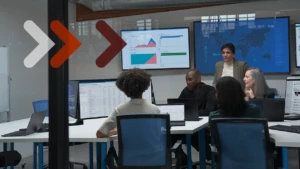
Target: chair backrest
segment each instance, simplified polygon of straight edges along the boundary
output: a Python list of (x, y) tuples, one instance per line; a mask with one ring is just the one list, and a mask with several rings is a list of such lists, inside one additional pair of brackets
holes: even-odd
[(216, 119), (212, 119), (210, 129), (211, 127), (211, 134), (215, 141), (218, 153), (219, 153), (219, 158), (218, 158), (221, 169), (254, 169), (266, 169), (269, 167), (268, 158), (268, 152), (271, 152), (270, 145), (270, 141), (268, 127), (266, 119), (240, 118), (220, 118)]
[(170, 169), (172, 166), (170, 131), (170, 118), (168, 114), (158, 114), (154, 115), (150, 114), (144, 115), (138, 114), (140, 115), (129, 115), (117, 116), (118, 141), (119, 147), (119, 153), (118, 168), (121, 169), (147, 168), (148, 169)]
[[(48, 106), (48, 100), (40, 100), (32, 102), (34, 110), (35, 113), (47, 110), (49, 109)], [(46, 116), (48, 116), (48, 112), (49, 112), (48, 110)]]

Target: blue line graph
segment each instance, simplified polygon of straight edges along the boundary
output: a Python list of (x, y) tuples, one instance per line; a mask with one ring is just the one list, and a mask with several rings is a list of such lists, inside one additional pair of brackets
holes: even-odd
[(172, 36), (160, 36), (160, 39), (167, 38), (179, 38), (184, 36), (182, 35), (174, 35)]

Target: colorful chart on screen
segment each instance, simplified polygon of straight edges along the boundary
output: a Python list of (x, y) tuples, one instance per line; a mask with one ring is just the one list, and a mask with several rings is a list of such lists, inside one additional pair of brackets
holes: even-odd
[(171, 29), (143, 30), (125, 30), (121, 31), (121, 35), (123, 39), (127, 44), (122, 51), (122, 69), (126, 70), (127, 69), (137, 68), (146, 69), (160, 69), (183, 68), (190, 68), (189, 49), (189, 32), (188, 28), (173, 28)]

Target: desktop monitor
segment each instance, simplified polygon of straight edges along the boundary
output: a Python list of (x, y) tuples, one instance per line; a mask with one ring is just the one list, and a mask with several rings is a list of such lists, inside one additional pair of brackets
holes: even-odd
[(189, 37), (189, 28), (166, 28), (146, 30), (121, 30), (121, 37), (127, 44), (122, 50), (121, 56), (122, 60), (121, 61), (122, 69), (126, 70), (134, 68), (147, 69), (177, 69), (190, 68)]
[(68, 96), (69, 112), (69, 116), (74, 118), (76, 119), (80, 118), (77, 116), (79, 116), (79, 112), (77, 111), (78, 105), (78, 96), (79, 86), (79, 82), (77, 81), (69, 81), (68, 88)]
[(292, 77), (287, 77), (286, 82), (285, 99), (285, 113), (290, 114), (299, 114), (300, 116), (300, 76), (290, 76)]
[[(79, 93), (80, 111), (80, 115), (81, 119), (89, 119), (93, 118), (106, 117), (112, 113), (115, 107), (126, 102), (130, 100), (123, 92), (119, 90), (115, 84), (116, 79), (110, 79), (106, 80), (97, 80), (79, 81)], [(151, 83), (149, 87), (143, 94), (143, 98), (151, 103), (152, 101), (152, 90)]]
[[(254, 18), (250, 20), (240, 19), (224, 19), (211, 19), (194, 22), (194, 30), (195, 68), (199, 70), (203, 74), (215, 74), (215, 64), (220, 61), (222, 61), (222, 56), (221, 47), (226, 43), (232, 42), (235, 46), (235, 54), (234, 58), (241, 61), (245, 61), (251, 67), (257, 67), (265, 73), (290, 73), (290, 56), (289, 29), (289, 17), (272, 17), (270, 18)], [(297, 51), (299, 48), (298, 44)]]

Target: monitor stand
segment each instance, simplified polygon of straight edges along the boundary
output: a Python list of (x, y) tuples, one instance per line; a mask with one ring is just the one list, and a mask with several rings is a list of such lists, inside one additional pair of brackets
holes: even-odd
[(74, 123), (69, 123), (69, 127), (70, 126), (83, 125), (84, 123), (82, 119), (76, 119), (76, 122)]
[(285, 115), (284, 118), (284, 120), (300, 120), (300, 114), (288, 114), (290, 115)]

